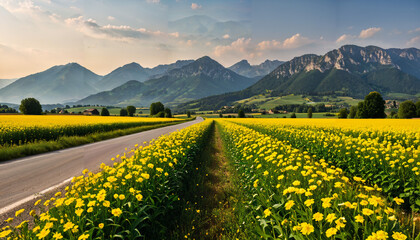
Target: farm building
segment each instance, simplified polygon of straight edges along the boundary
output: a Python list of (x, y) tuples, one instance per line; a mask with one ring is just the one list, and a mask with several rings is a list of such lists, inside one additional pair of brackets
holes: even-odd
[(97, 109), (93, 108), (91, 109), (87, 109), (83, 111), (83, 114), (86, 115), (99, 115), (99, 111)]

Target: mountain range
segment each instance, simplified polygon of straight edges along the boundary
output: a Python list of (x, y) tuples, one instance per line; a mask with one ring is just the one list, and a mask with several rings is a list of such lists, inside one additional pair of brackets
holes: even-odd
[(129, 81), (122, 85), (109, 91), (106, 91), (95, 94), (76, 102), (76, 104), (94, 104), (123, 106), (130, 105), (137, 105), (147, 106), (153, 102), (160, 101), (171, 106), (191, 100), (207, 96), (244, 89), (256, 82), (256, 79), (242, 76), (224, 67), (220, 64), (209, 57), (205, 56), (191, 63), (180, 68), (171, 70), (164, 76), (148, 80), (144, 82), (134, 81)]
[(229, 67), (229, 69), (241, 75), (251, 78), (258, 77), (262, 77), (270, 73), (284, 62), (276, 60), (270, 61), (271, 60), (266, 60), (266, 61), (258, 65), (250, 65), (248, 61), (246, 60), (241, 60), (241, 61)]
[(0, 89), (14, 82), (16, 79), (0, 79)]
[(338, 95), (362, 98), (371, 91), (378, 91), (386, 97), (390, 94), (420, 95), (420, 50), (415, 48), (401, 49), (384, 49), (373, 46), (361, 47), (353, 45), (345, 45), (323, 55), (307, 54), (285, 62), (268, 60), (258, 65), (250, 65), (245, 59), (227, 68), (207, 56), (194, 60), (185, 60), (152, 68), (144, 68), (136, 63), (131, 63), (118, 68), (104, 76), (98, 75), (76, 63), (55, 66), (45, 71), (21, 78), (0, 89), (0, 102), (18, 103), (25, 97), (35, 97), (43, 104), (60, 103), (79, 104), (124, 105), (148, 106), (151, 102), (160, 101), (170, 106), (179, 105), (179, 109), (218, 109), (223, 106), (232, 104), (237, 101), (259, 95), (275, 97), (291, 94), (318, 95)]
[(151, 68), (144, 68), (136, 63), (131, 63), (118, 68), (104, 76), (98, 75), (76, 63), (71, 63), (64, 65), (55, 66), (42, 72), (34, 74), (15, 80), (0, 80), (0, 84), (4, 83), (4, 87), (0, 89), (0, 101), (4, 102), (19, 103), (23, 98), (34, 97), (44, 104), (74, 102), (93, 94), (103, 91), (112, 89), (125, 83), (131, 80), (135, 80), (143, 82), (151, 78), (161, 76), (174, 69), (179, 68), (193, 62), (193, 60), (181, 60), (171, 64), (161, 65)]
[(384, 49), (373, 46), (361, 47), (353, 45), (346, 45), (329, 52), (322, 56), (311, 54), (300, 56), (282, 64), (273, 71), (251, 86), (243, 90), (205, 98), (179, 105), (179, 109), (188, 108), (197, 108), (202, 109), (209, 108), (218, 109), (222, 106), (231, 104), (236, 101), (269, 92), (271, 96), (279, 96), (289, 94), (310, 94), (314, 95), (337, 94), (358, 98), (362, 98), (371, 91), (378, 91), (385, 96), (390, 93), (420, 94), (420, 50), (415, 48), (403, 49)]

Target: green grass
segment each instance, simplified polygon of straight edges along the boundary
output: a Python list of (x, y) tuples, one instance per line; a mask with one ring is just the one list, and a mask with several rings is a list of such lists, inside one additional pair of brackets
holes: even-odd
[(257, 95), (249, 98), (240, 100), (234, 103), (246, 104), (247, 105), (255, 104), (258, 108), (263, 109), (272, 109), (279, 105), (294, 104), (315, 104), (322, 103), (328, 105), (338, 105), (343, 104), (356, 105), (363, 99), (355, 99), (351, 97), (339, 96), (311, 96), (297, 95), (291, 94), (286, 96), (278, 97), (270, 97), (266, 95), (260, 94), (262, 95)]
[(170, 239), (201, 239), (205, 240), (222, 239), (247, 239), (246, 233), (237, 230), (241, 229), (242, 215), (237, 213), (239, 209), (246, 210), (239, 207), (238, 203), (242, 202), (242, 194), (238, 186), (239, 181), (234, 168), (226, 154), (226, 148), (220, 134), (219, 126), (213, 124), (212, 131), (207, 144), (197, 161), (195, 161), (194, 171), (190, 175), (182, 201), (183, 209), (176, 224), (176, 228), (172, 231), (172, 235)]
[(66, 136), (62, 137), (55, 141), (39, 141), (34, 143), (30, 143), (18, 146), (4, 148), (0, 148), (0, 162), (12, 159), (43, 153), (77, 146), (100, 141), (117, 137), (140, 132), (158, 128), (172, 125), (184, 122), (185, 121), (175, 121), (166, 123), (142, 126), (125, 129), (121, 129), (107, 132), (95, 133), (84, 136)]

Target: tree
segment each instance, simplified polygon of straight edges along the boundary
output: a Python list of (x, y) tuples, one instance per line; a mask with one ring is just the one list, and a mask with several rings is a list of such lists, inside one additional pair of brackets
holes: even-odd
[(172, 114), (170, 109), (169, 108), (165, 108), (164, 111), (164, 117), (167, 118), (172, 118)]
[(365, 98), (363, 102), (359, 102), (358, 107), (358, 111), (357, 116), (360, 118), (384, 118), (386, 117), (385, 110), (385, 102), (382, 97), (381, 94), (375, 91), (368, 94)]
[(290, 118), (296, 118), (296, 114), (294, 113), (292, 113)]
[(187, 111), (187, 118), (191, 118), (191, 112), (189, 111)]
[(34, 98), (27, 98), (22, 100), (19, 109), (23, 114), (28, 115), (41, 115), (42, 113), (42, 107), (39, 101)]
[(245, 114), (243, 110), (241, 108), (238, 112), (238, 118), (245, 118)]
[(398, 114), (398, 118), (411, 118), (416, 117), (417, 113), (416, 112), (416, 106), (413, 101), (407, 100), (409, 101), (406, 101), (402, 102), (399, 106)]
[(389, 118), (397, 118), (398, 116), (397, 112), (394, 110), (393, 109), (390, 113)]
[(154, 102), (156, 103), (152, 103), (150, 107), (150, 115), (152, 116), (158, 114), (160, 112), (164, 112), (164, 105), (160, 102)]
[(355, 106), (351, 106), (350, 108), (349, 115), (348, 117), (353, 119), (354, 118), (356, 117), (357, 109), (357, 107)]
[(130, 105), (131, 106), (127, 106), (127, 111), (129, 116), (132, 116), (130, 117), (134, 116), (135, 111), (136, 113), (136, 108), (135, 107)]
[(416, 113), (417, 117), (420, 117), (420, 100), (418, 101), (417, 101), (415, 105), (416, 105)]
[(165, 115), (164, 111), (160, 111), (162, 112), (158, 112), (155, 116), (154, 114), (155, 117), (164, 118), (165, 116)]
[(344, 108), (340, 109), (338, 116), (338, 118), (343, 119), (347, 118), (348, 112), (347, 108)]
[(308, 117), (308, 118), (312, 118), (313, 111), (311, 107), (309, 108), (308, 109), (307, 113)]
[(219, 117), (222, 118), (223, 118), (223, 114), (221, 113), (219, 113)]
[(127, 116), (128, 114), (128, 112), (126, 108), (122, 108), (120, 111), (120, 116)]
[(101, 116), (110, 116), (109, 110), (108, 109), (104, 107), (105, 108), (102, 108), (101, 112)]

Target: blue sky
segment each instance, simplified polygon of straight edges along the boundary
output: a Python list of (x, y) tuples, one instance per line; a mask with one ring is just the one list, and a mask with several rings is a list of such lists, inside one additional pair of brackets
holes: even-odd
[(322, 54), (346, 44), (354, 44), (362, 46), (373, 45), (385, 48), (402, 48), (413, 47), (420, 48), (420, 1), (416, 0), (391, 1), (387, 0), (316, 0), (179, 0), (0, 0), (0, 78), (16, 78), (44, 70), (54, 65), (77, 62), (99, 74), (106, 74), (118, 67), (131, 62), (136, 62), (146, 67), (153, 67), (159, 64), (170, 63), (180, 59), (195, 59), (205, 55), (210, 56), (224, 65), (229, 66), (242, 59), (246, 59), (252, 64), (258, 64), (266, 59), (289, 60), (293, 57), (308, 53)]

